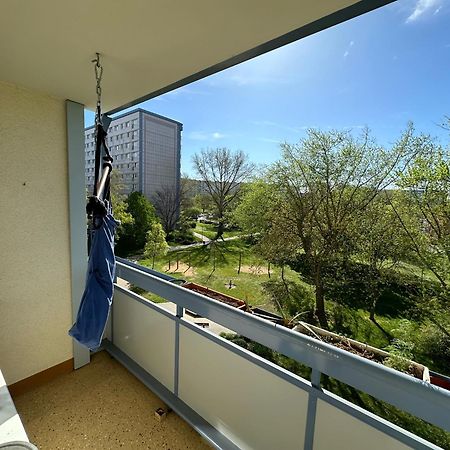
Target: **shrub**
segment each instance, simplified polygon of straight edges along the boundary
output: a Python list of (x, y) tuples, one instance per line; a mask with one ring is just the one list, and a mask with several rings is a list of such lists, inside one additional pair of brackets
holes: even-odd
[(271, 280), (261, 284), (264, 291), (268, 296), (271, 302), (283, 317), (288, 318), (292, 318), (301, 313), (301, 319), (307, 321), (312, 319), (314, 307), (314, 298), (311, 288), (302, 284), (288, 281)]

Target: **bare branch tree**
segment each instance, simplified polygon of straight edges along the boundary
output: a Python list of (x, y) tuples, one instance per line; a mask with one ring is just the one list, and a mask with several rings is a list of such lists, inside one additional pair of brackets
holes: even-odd
[(248, 156), (242, 151), (233, 152), (226, 148), (216, 148), (203, 150), (193, 156), (193, 162), (196, 172), (205, 183), (207, 191), (211, 198), (217, 210), (218, 224), (216, 239), (220, 238), (223, 234), (225, 225), (224, 220), (226, 212), (238, 194), (241, 183), (249, 179), (255, 169), (255, 165), (248, 160)]
[(179, 217), (180, 211), (180, 195), (176, 187), (171, 185), (165, 185), (155, 192), (152, 198), (152, 202), (155, 208), (157, 215), (160, 217), (161, 223), (164, 229), (165, 233), (170, 233), (174, 229)]

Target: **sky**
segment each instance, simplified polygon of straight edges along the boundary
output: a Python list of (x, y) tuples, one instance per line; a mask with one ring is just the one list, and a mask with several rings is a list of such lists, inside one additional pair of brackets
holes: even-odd
[[(193, 176), (192, 155), (203, 149), (221, 147), (244, 151), (252, 161), (260, 165), (270, 164), (280, 158), (280, 142), (296, 143), (306, 135), (308, 128), (351, 130), (355, 134), (367, 126), (380, 144), (388, 146), (396, 141), (410, 120), (414, 122), (417, 131), (428, 133), (447, 146), (450, 134), (439, 126), (450, 113), (450, 0), (399, 0), (391, 4), (281, 48), (138, 105), (145, 109), (174, 119), (183, 123), (182, 144), (182, 173)], [(85, 111), (86, 126), (92, 125), (94, 118), (92, 111)]]

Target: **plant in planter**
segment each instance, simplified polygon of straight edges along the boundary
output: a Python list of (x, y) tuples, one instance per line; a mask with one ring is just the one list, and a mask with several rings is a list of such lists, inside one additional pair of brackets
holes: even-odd
[(385, 348), (389, 352), (389, 356), (384, 359), (383, 363), (385, 366), (390, 367), (399, 371), (407, 373), (411, 370), (411, 362), (413, 355), (414, 344), (406, 342), (400, 339), (395, 338), (390, 345)]
[(362, 357), (384, 365), (405, 373), (422, 380), (430, 382), (430, 376), (428, 368), (421, 364), (417, 363), (412, 360), (412, 351), (415, 346), (399, 339), (395, 339), (389, 348), (382, 350), (349, 338), (344, 337), (304, 322), (300, 322), (293, 330), (309, 335), (317, 339)]

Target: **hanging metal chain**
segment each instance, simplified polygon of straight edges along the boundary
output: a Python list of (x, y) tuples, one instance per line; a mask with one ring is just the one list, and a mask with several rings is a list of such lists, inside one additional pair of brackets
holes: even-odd
[(101, 98), (102, 92), (101, 83), (103, 72), (103, 67), (100, 63), (100, 54), (96, 52), (96, 59), (92, 60), (93, 63), (95, 63), (94, 70), (95, 70), (96, 84), (97, 104), (95, 121), (97, 125), (101, 120)]

